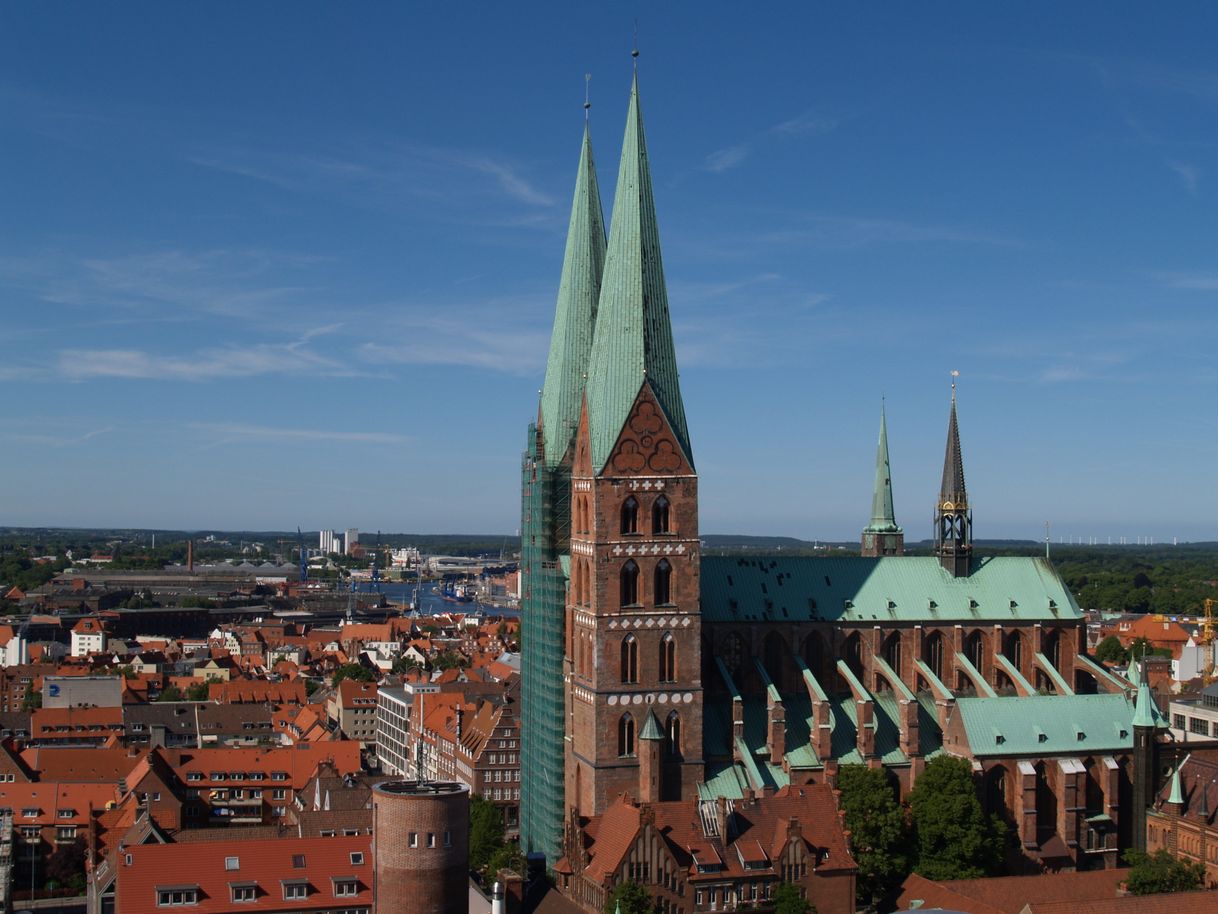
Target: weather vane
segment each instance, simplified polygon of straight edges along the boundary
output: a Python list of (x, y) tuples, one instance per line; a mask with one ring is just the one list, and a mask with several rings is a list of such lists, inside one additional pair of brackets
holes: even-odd
[(953, 369), (950, 373), (952, 378), (951, 387), (952, 392), (952, 396), (953, 402), (955, 398), (956, 386), (956, 378), (958, 378), (961, 373), (957, 370)]
[(586, 121), (589, 117), (589, 113), (591, 105), (590, 100), (590, 87), (591, 73), (585, 73), (585, 97), (584, 106)]

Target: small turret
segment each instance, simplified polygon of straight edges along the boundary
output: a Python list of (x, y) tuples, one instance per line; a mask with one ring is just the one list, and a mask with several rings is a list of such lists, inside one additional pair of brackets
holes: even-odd
[(956, 386), (953, 380), (949, 425), (941, 489), (936, 509), (936, 552), (943, 568), (955, 577), (966, 577), (970, 572), (972, 557), (972, 516), (966, 491), (958, 427), (956, 400)]
[(877, 448), (873, 504), (870, 522), (864, 529), (861, 542), (861, 556), (872, 557), (904, 554), (903, 531), (895, 522), (885, 411), (882, 406), (879, 438)]

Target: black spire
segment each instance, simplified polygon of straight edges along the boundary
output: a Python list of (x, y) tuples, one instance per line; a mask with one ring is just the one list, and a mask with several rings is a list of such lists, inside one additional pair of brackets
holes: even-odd
[(958, 427), (955, 383), (953, 379), (949, 425), (941, 489), (936, 508), (936, 551), (942, 566), (956, 578), (969, 575), (972, 552), (972, 519), (966, 491)]

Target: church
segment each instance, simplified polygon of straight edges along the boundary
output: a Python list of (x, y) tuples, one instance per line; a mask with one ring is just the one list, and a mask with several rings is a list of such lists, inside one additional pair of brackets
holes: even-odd
[[(733, 833), (723, 810), (765, 810), (766, 802), (803, 802), (832, 787), (840, 764), (882, 766), (905, 796), (929, 758), (945, 753), (971, 760), (982, 804), (1009, 822), (1017, 861), (1029, 871), (1113, 867), (1122, 848), (1143, 845), (1154, 739), (1164, 723), (1145, 684), (1128, 682), (1087, 656), (1082, 612), (1049, 561), (1039, 557), (987, 557), (976, 553), (954, 386), (948, 413), (944, 469), (934, 525), (934, 555), (908, 556), (894, 513), (885, 419), (881, 416), (870, 521), (862, 531), (859, 557), (703, 556), (698, 524), (698, 477), (680, 389), (636, 72), (630, 98), (609, 231), (606, 237), (589, 130), (585, 124), (543, 390), (522, 463), (523, 782), (521, 840), (524, 851), (544, 855), (566, 890), (596, 910), (601, 885), (642, 870), (667, 910), (698, 910), (676, 887), (681, 866), (700, 874), (708, 845), (721, 859)], [(703, 822), (702, 837), (680, 842), (670, 828), (660, 850), (597, 864), (597, 843), (612, 822), (646, 823), (649, 818)]]

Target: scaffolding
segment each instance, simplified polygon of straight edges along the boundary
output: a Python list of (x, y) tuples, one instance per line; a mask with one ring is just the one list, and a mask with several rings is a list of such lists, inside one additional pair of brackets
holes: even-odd
[(566, 583), (559, 561), (559, 543), (569, 542), (570, 477), (566, 466), (547, 468), (537, 427), (530, 425), (528, 448), (522, 461), (521, 590), (522, 642), (522, 754), (521, 835), (521, 849), (527, 853), (542, 852), (552, 866), (561, 854), (564, 794), (564, 730), (563, 645)]

